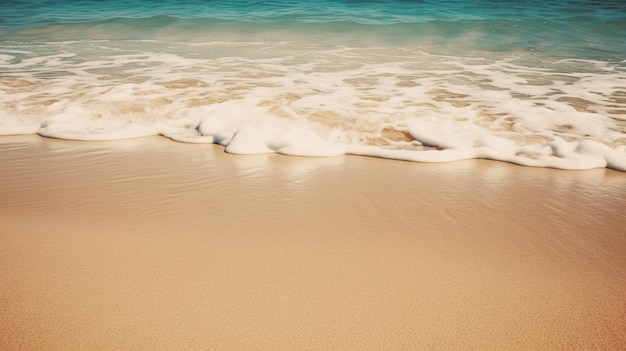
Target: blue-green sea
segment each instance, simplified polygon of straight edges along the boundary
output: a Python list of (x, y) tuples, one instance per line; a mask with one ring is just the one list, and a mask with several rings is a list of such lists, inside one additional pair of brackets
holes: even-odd
[(486, 158), (529, 166), (574, 169), (605, 167), (626, 171), (626, 2), (617, 0), (521, 1), (469, 0), (465, 1), (357, 0), (277, 1), (212, 0), (95, 1), (26, 0), (0, 2), (0, 135), (31, 134), (74, 140), (111, 140), (159, 134), (180, 142), (215, 143), (236, 154), (273, 153), (307, 156), (361, 155), (421, 162), (443, 162), (473, 158)]

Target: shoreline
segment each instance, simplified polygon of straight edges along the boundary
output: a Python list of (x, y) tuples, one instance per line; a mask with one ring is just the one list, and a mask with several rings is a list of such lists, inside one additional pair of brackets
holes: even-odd
[(177, 143), (154, 137), (108, 142), (77, 142), (29, 136), (0, 137), (0, 292), (0, 348), (7, 349), (346, 349), (626, 349), (626, 339), (621, 334), (626, 327), (626, 239), (623, 230), (626, 220), (626, 179), (621, 172), (605, 169), (570, 171), (518, 166), (495, 161), (471, 160), (439, 164), (415, 163), (355, 156), (310, 158), (275, 155), (227, 155), (221, 146)]

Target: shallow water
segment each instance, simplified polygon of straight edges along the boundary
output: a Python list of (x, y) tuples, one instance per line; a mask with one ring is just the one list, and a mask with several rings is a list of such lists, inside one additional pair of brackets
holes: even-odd
[(0, 135), (31, 134), (74, 140), (110, 140), (160, 134), (178, 141), (219, 143), (235, 154), (276, 152), (289, 155), (330, 156), (346, 153), (423, 162), (442, 162), (473, 158), (487, 158), (530, 166), (581, 169), (605, 167), (626, 171), (626, 85), (623, 37), (626, 32), (626, 5), (619, 1), (568, 1), (555, 4), (483, 1), (326, 1), (311, 2), (281, 1), (165, 1), (140, 3), (83, 1), (12, 2), (1, 6), (0, 24)]

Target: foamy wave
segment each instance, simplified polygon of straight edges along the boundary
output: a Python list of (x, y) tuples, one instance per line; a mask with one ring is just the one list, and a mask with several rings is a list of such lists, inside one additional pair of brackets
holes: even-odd
[[(328, 156), (350, 154), (423, 162), (444, 162), (475, 158), (493, 159), (527, 166), (578, 169), (605, 167), (626, 171), (626, 108), (623, 64), (576, 60), (554, 60), (529, 51), (510, 52), (506, 57), (466, 58), (428, 54), (410, 47), (349, 47), (285, 41), (257, 42), (215, 42), (202, 44), (166, 43), (151, 41), (85, 42), (32, 44), (25, 50), (7, 47), (0, 59), (2, 102), (0, 106), (0, 135), (37, 133), (49, 137), (80, 140), (112, 140), (160, 134), (176, 141), (222, 144), (227, 152), (239, 154), (274, 153), (308, 156)], [(159, 50), (164, 45), (171, 46), (167, 54)]]

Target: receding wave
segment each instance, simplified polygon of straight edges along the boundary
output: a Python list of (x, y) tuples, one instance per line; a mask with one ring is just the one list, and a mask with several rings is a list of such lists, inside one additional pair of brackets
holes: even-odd
[[(72, 8), (59, 1), (44, 2), (40, 8), (12, 7), (0, 15), (4, 27), (0, 31), (0, 135), (37, 133), (47, 137), (82, 140), (113, 140), (159, 134), (180, 142), (222, 144), (227, 152), (239, 154), (262, 153), (315, 156), (353, 154), (421, 162), (443, 162), (472, 158), (485, 158), (529, 166), (580, 169), (606, 167), (626, 171), (626, 66), (623, 43), (624, 13), (579, 1), (547, 5), (542, 11), (519, 2), (507, 2), (507, 6), (476, 7), (490, 1), (392, 2), (398, 7), (386, 8), (383, 2), (347, 1), (210, 1), (177, 2), (165, 0), (152, 8), (144, 3), (132, 6), (124, 2), (76, 2)], [(16, 14), (33, 15), (21, 20), (13, 20)]]
[[(227, 152), (242, 154), (276, 152), (290, 155), (329, 156), (347, 153), (422, 162), (442, 162), (472, 158), (487, 158), (531, 166), (576, 169), (603, 167), (626, 170), (626, 106), (623, 67), (599, 61), (564, 60), (536, 65), (541, 56), (521, 50), (496, 59), (435, 55), (404, 47), (347, 47), (297, 42), (250, 42), (168, 43), (149, 41), (105, 41), (43, 43), (32, 51), (59, 51), (48, 55), (6, 50), (3, 59), (5, 72), (0, 80), (3, 102), (1, 109), (0, 134), (38, 133), (48, 137), (82, 140), (110, 140), (161, 134), (176, 141), (217, 143), (225, 146)], [(159, 50), (168, 44), (170, 53)]]

